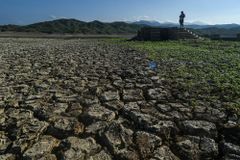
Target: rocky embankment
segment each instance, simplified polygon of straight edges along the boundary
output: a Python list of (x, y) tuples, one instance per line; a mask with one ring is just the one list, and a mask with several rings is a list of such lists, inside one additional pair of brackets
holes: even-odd
[(28, 159), (41, 160), (109, 160), (114, 159), (139, 160), (176, 160), (221, 159), (240, 159), (240, 120), (237, 115), (226, 110), (219, 103), (214, 104), (203, 102), (196, 106), (192, 106), (176, 97), (183, 94), (174, 88), (162, 77), (158, 77), (156, 72), (149, 70), (146, 56), (136, 51), (107, 44), (94, 40), (59, 40), (37, 39), (0, 39), (0, 160)]

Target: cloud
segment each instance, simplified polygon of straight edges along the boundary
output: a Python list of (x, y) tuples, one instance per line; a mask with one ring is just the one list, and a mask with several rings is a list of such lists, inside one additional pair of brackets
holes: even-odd
[(147, 15), (138, 17), (139, 19), (146, 20), (150, 20), (152, 18), (149, 16), (145, 16)]
[(48, 16), (52, 19), (57, 19), (57, 16), (53, 15)]
[(55, 19), (67, 19), (67, 17), (61, 16), (50, 15), (49, 17), (54, 20)]
[(129, 22), (133, 22), (143, 20), (150, 21), (154, 21), (154, 18), (146, 15), (142, 16), (135, 16), (127, 18), (122, 18), (121, 21)]
[(132, 17), (134, 18), (132, 19), (138, 21), (141, 20), (153, 20), (153, 18), (149, 16), (145, 15), (143, 16)]
[(58, 17), (61, 19), (68, 19), (68, 17), (60, 16), (62, 17)]

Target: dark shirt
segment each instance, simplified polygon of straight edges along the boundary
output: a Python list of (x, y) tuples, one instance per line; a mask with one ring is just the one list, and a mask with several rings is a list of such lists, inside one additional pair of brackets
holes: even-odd
[(185, 18), (185, 14), (183, 12), (180, 16), (180, 20), (183, 20)]

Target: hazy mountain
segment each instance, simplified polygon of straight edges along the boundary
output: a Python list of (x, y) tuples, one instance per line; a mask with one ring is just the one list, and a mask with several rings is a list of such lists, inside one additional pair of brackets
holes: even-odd
[[(205, 23), (200, 21), (195, 21), (197, 22), (191, 22), (193, 23), (186, 22), (185, 25), (187, 28), (199, 29), (210, 28), (216, 28), (229, 29), (233, 28), (240, 27), (240, 25), (238, 24), (221, 24), (213, 25), (209, 25)], [(177, 27), (180, 25), (177, 23), (165, 22), (161, 23), (157, 21), (148, 21), (142, 20), (140, 21), (132, 22), (132, 24), (145, 25), (155, 27)]]
[(220, 28), (229, 29), (233, 28), (240, 27), (240, 25), (238, 24), (233, 24), (235, 23), (231, 24), (222, 24), (216, 25), (212, 25), (212, 27)]
[[(178, 27), (180, 24), (170, 22), (166, 22), (162, 23), (155, 21), (146, 21), (128, 22), (130, 23), (122, 22), (118, 22), (106, 23), (98, 21), (86, 22), (81, 21), (74, 19), (60, 19), (56, 20), (37, 23), (25, 26), (9, 25), (0, 26), (0, 31), (5, 32), (3, 31), (24, 32), (29, 32), (52, 33), (59, 33), (82, 34), (136, 34), (138, 30), (139, 30), (143, 27), (149, 26), (156, 27)], [(200, 22), (192, 23), (186, 23), (186, 27), (191, 29), (199, 34), (204, 35), (220, 34), (221, 35), (235, 35), (240, 33), (240, 25), (236, 24), (230, 24), (208, 25), (204, 24)]]
[(33, 32), (52, 33), (70, 33), (91, 34), (123, 34), (136, 33), (142, 26), (143, 25), (130, 24), (123, 22), (104, 23), (99, 21), (85, 22), (74, 19), (60, 19), (56, 20), (37, 23), (29, 25), (24, 26), (10, 25), (0, 26), (0, 31), (6, 31), (27, 32)]
[(157, 21), (153, 21), (139, 20), (141, 21), (131, 22), (129, 23), (140, 25), (152, 26), (156, 26), (155, 27), (162, 25)]
[[(222, 36), (229, 36), (233, 37), (240, 33), (240, 25), (238, 24), (223, 24), (211, 25), (198, 21), (190, 23), (186, 22), (185, 25), (185, 26), (198, 34), (202, 35), (213, 35), (218, 34)], [(179, 27), (179, 25), (178, 23), (166, 22), (161, 23), (157, 21), (135, 21), (137, 22), (132, 22), (132, 24), (136, 24), (141, 25), (153, 27)]]
[(215, 34), (219, 35), (224, 36), (236, 37), (238, 33), (239, 35), (240, 33), (240, 27), (228, 28), (223, 28), (209, 27), (211, 28), (195, 29), (193, 30), (199, 34), (204, 35), (217, 35)]
[(185, 22), (186, 25), (209, 25), (209, 24), (199, 21), (196, 21), (192, 22)]

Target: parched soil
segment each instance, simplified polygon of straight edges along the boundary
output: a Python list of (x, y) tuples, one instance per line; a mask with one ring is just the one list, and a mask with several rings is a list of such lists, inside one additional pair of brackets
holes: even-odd
[(147, 56), (137, 51), (112, 44), (107, 44), (102, 41), (96, 40), (26, 39), (0, 39), (0, 160), (27, 159), (58, 160), (109, 160), (113, 159), (134, 160), (176, 160), (221, 159), (240, 159), (240, 117), (221, 106), (221, 103), (214, 103), (200, 102), (194, 106), (178, 98), (186, 95), (175, 88), (155, 71), (149, 70), (148, 65), (149, 61)]

